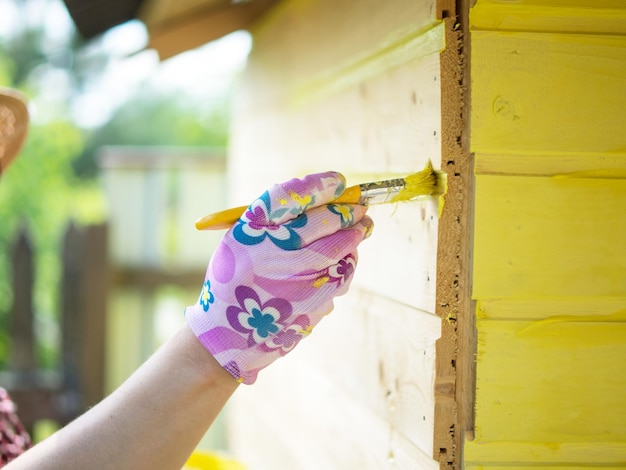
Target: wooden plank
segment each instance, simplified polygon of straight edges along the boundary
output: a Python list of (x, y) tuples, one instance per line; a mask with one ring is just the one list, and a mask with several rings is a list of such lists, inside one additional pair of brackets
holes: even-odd
[[(233, 140), (232, 159), (230, 163), (231, 175), (236, 175), (230, 198), (233, 204), (247, 203), (273, 182), (312, 172), (334, 169), (341, 171), (347, 176), (350, 184), (409, 174), (421, 169), (430, 157), (438, 167), (441, 150), (440, 91), (439, 58), (432, 55), (422, 61), (418, 60), (363, 83), (360, 87), (346, 90), (303, 108), (286, 110), (266, 103), (249, 103), (251, 107), (237, 117), (237, 135)], [(424, 310), (434, 312), (436, 271), (437, 207), (432, 200), (396, 206), (370, 208), (370, 214), (381, 223), (376, 227), (374, 236), (363, 247), (362, 260), (369, 260), (371, 276), (359, 276), (368, 288)], [(256, 79), (249, 83), (258, 96), (267, 96)], [(412, 282), (397, 282), (398, 277), (413, 276)], [(365, 271), (367, 265), (363, 261), (359, 270)], [(248, 160), (248, 155), (254, 155), (254, 161)], [(390, 273), (380, 277), (381, 272)]]
[[(626, 403), (623, 399), (623, 391), (626, 386), (626, 322), (565, 321), (478, 321), (479, 336), (477, 389), (476, 402), (476, 444), (483, 441), (545, 443), (588, 443), (589, 448), (593, 448), (593, 443), (609, 442), (622, 443), (626, 440)], [(571, 456), (570, 462), (575, 462), (577, 456)]]
[(438, 225), (438, 206), (435, 200), (427, 200), (420, 202), (415, 202), (396, 205), (373, 206), (367, 211), (375, 223), (374, 234), (359, 247), (359, 264), (355, 280), (355, 284), (380, 295), (431, 313), (435, 312), (437, 233)]
[(363, 82), (369, 78), (385, 73), (415, 58), (426, 57), (441, 52), (444, 47), (444, 27), (443, 23), (431, 25), (426, 29), (413, 31), (392, 44), (381, 44), (376, 51), (369, 51), (347, 63), (343, 63), (338, 67), (327, 70), (322, 74), (312, 78), (307, 77), (303, 82), (295, 86), (290, 97), (290, 102), (297, 106), (301, 106), (311, 101), (317, 100), (321, 97), (331, 95), (341, 90), (346, 89)]
[(440, 84), (439, 57), (435, 55), (417, 60), (354, 87), (324, 98), (303, 108), (289, 108), (286, 96), (270, 98), (278, 92), (270, 86), (263, 87), (268, 78), (251, 73), (242, 85), (242, 99), (246, 99), (246, 109), (240, 108), (235, 118), (236, 133), (233, 137), (229, 165), (231, 173), (231, 202), (245, 204), (276, 180), (306, 173), (334, 169), (344, 172), (352, 183), (375, 180), (390, 176), (403, 176), (421, 170), (429, 158), (438, 168), (441, 151)]
[(622, 234), (626, 232), (626, 216), (616, 208), (626, 207), (626, 179), (563, 178), (477, 175), (474, 281), (473, 292), (474, 298), (501, 298), (560, 297), (564, 296), (583, 297), (605, 296), (623, 297), (626, 291), (626, 253)]
[[(433, 434), (434, 392), (434, 344), (440, 333), (440, 319), (385, 298), (353, 288), (349, 295), (336, 299), (335, 311), (321, 322), (314, 334), (300, 345), (298, 349), (263, 372), (256, 384), (230, 409), (238, 422), (263, 403), (275, 403), (276, 384), (281, 383), (281, 396), (298, 396), (298, 401), (282, 401), (268, 408), (280, 407), (281, 413), (289, 417), (290, 435), (296, 440), (306, 440), (321, 453), (310, 462), (318, 468), (378, 468), (392, 455), (401, 462), (411, 462), (401, 456), (422, 455), (416, 462), (433, 461), (431, 455)], [(234, 432), (235, 447), (246, 453), (247, 439), (237, 425)], [(284, 464), (280, 456), (269, 457), (260, 455), (258, 461), (268, 459), (264, 465), (277, 467)], [(285, 422), (274, 416), (275, 423)], [(291, 453), (287, 444), (284, 452)], [(263, 422), (271, 418), (265, 415)]]
[[(405, 40), (427, 30), (436, 24), (437, 6), (435, 0), (390, 0), (383, 2), (368, 0), (356, 2), (349, 0), (323, 0), (315, 1), (287, 0), (281, 2), (259, 21), (251, 30), (254, 37), (254, 47), (250, 57), (250, 64), (247, 73), (258, 72), (257, 65), (262, 65), (264, 74), (269, 73), (277, 85), (285, 91), (347, 65), (357, 63), (367, 57), (380, 56), (382, 60), (386, 53), (403, 47)], [(404, 60), (410, 60), (416, 57), (411, 49), (407, 49)]]
[(550, 154), (533, 155), (525, 154), (514, 155), (488, 154), (475, 154), (475, 173), (480, 174), (494, 174), (549, 176), (576, 176), (574, 175), (593, 177), (626, 177), (626, 158), (620, 154), (611, 155), (596, 153), (583, 154), (579, 152), (575, 154)]
[(442, 319), (442, 336), (436, 344), (435, 429), (433, 452), (443, 469), (458, 469), (462, 467), (463, 457), (463, 444), (466, 433), (471, 434), (473, 427), (473, 411), (476, 338), (474, 320), (474, 310), (471, 298), (471, 259), (473, 211), (473, 183), (472, 160), (469, 150), (467, 121), (466, 90), (469, 83), (469, 67), (465, 52), (469, 44), (469, 35), (466, 12), (468, 8), (467, 2), (461, 1), (456, 5), (461, 13), (458, 19), (449, 18), (445, 19), (446, 31), (446, 49), (440, 56), (441, 69), (442, 169), (447, 173), (448, 191), (439, 223), (437, 254), (436, 314)]
[[(435, 0), (359, 2), (321, 0), (315, 2), (283, 1), (253, 29), (254, 47), (237, 94), (229, 159), (230, 203), (244, 205), (275, 181), (333, 168), (345, 174), (350, 184), (406, 175), (422, 169), (429, 158), (439, 169), (441, 154), (441, 66), (438, 52), (445, 47)], [(372, 237), (361, 245), (359, 265), (350, 294), (335, 301), (336, 309), (298, 349), (263, 372), (253, 388), (240, 390), (231, 411), (234, 446), (253, 468), (439, 468), (433, 456), (435, 342), (441, 331), (441, 321), (435, 314), (436, 258), (438, 228), (438, 207), (435, 201), (426, 200), (413, 203), (369, 208), (377, 226)], [(258, 437), (248, 424), (251, 416), (273, 430)], [(277, 453), (272, 437), (288, 427), (289, 431)], [(276, 384), (280, 384), (282, 396), (298, 397), (297, 401), (282, 400), (276, 393)], [(306, 457), (301, 442), (306, 442)]]
[(476, 153), (537, 155), (564, 154), (584, 156), (591, 153), (623, 156), (626, 152), (626, 135), (623, 131), (623, 110), (626, 106), (626, 94), (620, 92), (626, 85), (626, 36), (524, 33), (472, 31), (472, 82), (481, 86), (473, 86), (472, 93), (471, 148)]
[[(276, 419), (276, 410), (268, 406), (255, 406), (245, 415), (239, 415), (235, 421), (238, 431), (231, 438), (235, 445), (235, 457), (249, 467), (258, 470), (270, 470), (280, 468), (295, 468), (303, 470), (316, 470), (322, 468), (358, 468), (364, 470), (375, 470), (392, 466), (399, 468), (418, 468), (426, 470), (438, 469), (439, 465), (414, 444), (406, 440), (403, 435), (395, 432), (386, 421), (358, 403), (353, 397), (335, 389), (323, 374), (304, 374), (295, 372), (292, 378), (316, 388), (318, 399), (326, 403), (321, 406), (299, 398), (300, 408), (298, 413), (290, 412), (288, 421)], [(243, 394), (238, 391), (230, 411), (240, 406), (239, 399)], [(298, 423), (306, 423), (306, 432), (298, 432)], [(263, 423), (263, 430), (259, 431), (259, 427), (250, 426), (250, 422)], [(254, 446), (244, 445), (244, 440), (255, 442)], [(325, 404), (337, 404), (341, 408), (329, 407)]]
[(9, 361), (12, 371), (28, 371), (37, 367), (35, 355), (34, 316), (33, 295), (35, 274), (34, 270), (33, 249), (29, 233), (23, 228), (19, 233), (13, 245), (11, 254), (13, 298), (9, 330), (12, 341), (11, 350), (9, 354)]
[[(419, 33), (431, 31), (434, 24), (434, 3), (423, 0), (417, 2), (395, 1), (374, 4), (344, 2), (282, 2), (254, 32), (254, 48), (250, 56), (248, 68), (240, 86), (233, 127), (236, 131), (233, 137), (229, 165), (232, 181), (237, 193), (231, 193), (233, 203), (245, 203), (277, 178), (288, 178), (296, 174), (335, 168), (351, 175), (364, 174), (372, 178), (390, 174), (403, 175), (419, 170), (430, 157), (437, 166), (440, 153), (440, 71), (438, 53), (444, 46), (441, 25), (436, 30), (438, 39), (428, 49), (432, 54), (425, 58), (421, 47), (406, 47), (407, 43), (419, 43)], [(304, 104), (297, 98), (304, 93), (307, 97)]]
[(559, 321), (567, 320), (583, 322), (587, 321), (620, 322), (626, 320), (626, 297), (592, 297), (588, 298), (576, 297), (569, 297), (565, 298), (515, 299), (486, 299), (478, 301), (476, 316), (481, 319), (514, 320), (536, 320)]
[[(249, 202), (273, 182), (312, 172), (334, 169), (341, 171), (346, 175), (350, 184), (406, 175), (422, 169), (429, 157), (437, 167), (441, 148), (441, 136), (438, 57), (434, 56), (422, 61), (414, 62), (363, 84), (358, 88), (347, 90), (306, 108), (288, 113), (278, 113), (272, 108), (260, 107), (239, 120), (237, 136), (233, 143), (232, 172), (237, 175), (231, 197), (232, 204)], [(359, 276), (362, 283), (372, 290), (434, 313), (435, 301), (437, 222), (437, 204), (433, 201), (426, 201), (385, 207), (372, 207), (369, 212), (377, 223), (374, 236), (362, 248), (360, 271), (368, 271), (370, 275)], [(248, 161), (247, 155), (254, 155), (254, 161), (263, 162), (261, 166)], [(412, 276), (411, 282), (396, 282), (400, 277)]]
[(80, 337), (81, 343), (80, 347), (81, 355), (79, 359), (81, 382), (81, 393), (84, 406), (90, 407), (96, 404), (105, 397), (106, 341), (105, 334), (106, 328), (108, 299), (110, 292), (110, 275), (108, 263), (108, 226), (104, 224), (85, 226), (83, 233), (83, 249), (81, 293), (81, 304), (79, 314), (82, 318)]
[(512, 3), (495, 0), (479, 0), (472, 9), (470, 14), (472, 30), (542, 31), (551, 32), (561, 32), (623, 34), (626, 30), (626, 12), (622, 0), (606, 0), (602, 1), (588, 0), (571, 1), (567, 0), (525, 0)]
[(577, 469), (586, 470), (593, 468), (617, 468), (624, 469), (626, 465), (626, 445), (622, 442), (606, 441), (596, 442), (574, 442), (570, 443), (548, 442), (537, 443), (529, 442), (468, 442), (465, 447), (466, 455), (465, 468), (478, 470), (482, 468), (492, 470), (498, 469), (507, 470), (511, 469), (520, 470), (524, 469), (531, 470)]

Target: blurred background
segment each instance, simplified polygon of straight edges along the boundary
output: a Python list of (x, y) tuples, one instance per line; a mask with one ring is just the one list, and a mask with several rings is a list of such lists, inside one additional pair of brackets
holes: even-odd
[[(198, 233), (194, 227), (195, 218), (224, 207), (226, 161), (231, 93), (251, 46), (250, 35), (239, 31), (161, 62), (154, 51), (146, 49), (147, 33), (140, 21), (127, 22), (86, 43), (76, 31), (62, 0), (0, 0), (0, 86), (19, 89), (28, 97), (31, 123), (26, 145), (0, 182), (0, 386), (7, 388), (19, 407), (19, 415), (37, 441), (82, 412), (116, 387), (152, 353), (183, 320), (183, 307), (196, 301), (208, 260), (220, 234)], [(226, 448), (217, 425), (203, 445), (210, 448)]]

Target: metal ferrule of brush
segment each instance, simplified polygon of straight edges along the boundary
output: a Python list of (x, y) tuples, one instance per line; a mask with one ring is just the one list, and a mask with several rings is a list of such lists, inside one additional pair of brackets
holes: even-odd
[(358, 204), (368, 205), (381, 204), (390, 202), (405, 188), (406, 184), (405, 180), (401, 178), (395, 179), (369, 183), (360, 184), (361, 196)]

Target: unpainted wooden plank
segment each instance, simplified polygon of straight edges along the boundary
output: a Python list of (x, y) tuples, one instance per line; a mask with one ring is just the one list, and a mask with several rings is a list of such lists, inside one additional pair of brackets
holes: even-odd
[[(324, 373), (336, 384), (372, 411), (387, 418), (395, 431), (404, 435), (430, 456), (432, 448), (433, 434), (435, 342), (440, 337), (441, 323), (438, 317), (399, 302), (362, 289), (358, 286), (353, 286), (348, 296), (336, 300), (336, 311), (324, 320), (323, 331), (316, 331), (316, 335), (303, 353), (306, 363)], [(348, 331), (360, 332), (348, 341), (344, 340)], [(345, 362), (337, 368), (336, 357), (345, 358)], [(326, 354), (319, 354), (322, 349)]]
[(395, 205), (372, 206), (367, 213), (374, 219), (375, 227), (371, 237), (359, 247), (359, 261), (355, 284), (375, 293), (424, 311), (435, 313), (438, 212), (438, 206), (436, 200), (425, 200), (420, 202), (412, 202)]
[[(237, 180), (231, 186), (231, 200), (233, 204), (245, 204), (273, 182), (308, 173), (333, 169), (343, 172), (351, 184), (407, 175), (422, 169), (429, 158), (438, 167), (441, 149), (441, 135), (438, 57), (434, 56), (404, 66), (352, 89), (301, 109), (288, 112), (283, 109), (258, 107), (238, 114), (230, 167)], [(377, 252), (371, 255), (362, 254), (362, 259), (372, 263), (369, 277), (361, 276), (368, 288), (433, 313), (436, 274), (437, 206), (434, 200), (393, 206), (371, 208), (370, 212), (377, 224), (374, 234), (362, 248), (363, 253), (376, 251), (367, 247), (376, 247)], [(368, 264), (362, 262), (359, 271), (366, 271)]]
[[(385, 420), (363, 407), (350, 396), (334, 389), (323, 375), (308, 375), (304, 383), (316, 387), (318, 399), (339, 407), (316, 406), (305, 399), (299, 399), (300, 409), (298, 413), (291, 413), (289, 421), (275, 419), (277, 414), (286, 412), (280, 407), (258, 406), (244, 414), (238, 413), (241, 395), (235, 396), (231, 410), (231, 422), (239, 429), (231, 439), (234, 444), (236, 458), (252, 470), (296, 469), (305, 470), (357, 468), (364, 470), (377, 470), (383, 468), (416, 468), (427, 470), (439, 469), (439, 465), (414, 444), (410, 442), (401, 434), (395, 433)], [(301, 426), (306, 426), (306, 435), (296, 431)], [(302, 381), (301, 374), (295, 373), (292, 379)], [(263, 427), (251, 426), (250, 422), (263, 423)], [(245, 445), (245, 441), (254, 442), (255, 446)]]
[(473, 296), (480, 299), (510, 297), (514, 298), (624, 296), (626, 292), (626, 253), (622, 237), (626, 230), (626, 219), (617, 208), (626, 207), (626, 178), (589, 178), (584, 175), (568, 177), (535, 177), (476, 175), (475, 253)]
[[(296, 351), (264, 371), (254, 387), (240, 391), (232, 410), (235, 447), (248, 457), (255, 455), (253, 468), (439, 468), (433, 457), (435, 342), (440, 333), (440, 319), (433, 315), (436, 278), (437, 206), (433, 200), (402, 205), (369, 208), (376, 224), (373, 236), (359, 247), (360, 262), (350, 294), (337, 300), (335, 310)], [(274, 182), (304, 174), (332, 169), (345, 173), (349, 184), (407, 175), (423, 168), (429, 158), (439, 169), (441, 154), (441, 85), (439, 53), (444, 44), (429, 49), (421, 47), (419, 34), (436, 31), (434, 1), (349, 2), (324, 0), (313, 2), (284, 1), (253, 30), (254, 47), (237, 96), (229, 162), (230, 199), (233, 204), (246, 204)], [(271, 441), (278, 431), (266, 433), (253, 445), (253, 430), (247, 425), (253, 412), (256, 420), (278, 430), (289, 429), (289, 434), (280, 445)], [(298, 401), (282, 400), (284, 396), (298, 397)]]
[(571, 34), (518, 33), (491, 31), (472, 31), (472, 83), (481, 85), (472, 88), (471, 150), (478, 153), (525, 155), (565, 154), (586, 156), (590, 153), (613, 155), (626, 153), (626, 135), (623, 131), (623, 120), (615, 118), (622, 115), (626, 104), (626, 94), (621, 92), (626, 84), (626, 36)]
[(422, 169), (429, 158), (438, 169), (441, 150), (440, 82), (439, 57), (435, 55), (408, 64), (366, 81), (355, 87), (325, 97), (303, 108), (291, 108), (285, 102), (286, 96), (266, 101), (274, 92), (272, 88), (263, 86), (263, 80), (253, 73), (245, 80), (240, 98), (245, 101), (236, 112), (229, 165), (231, 173), (231, 202), (245, 204), (250, 197), (255, 197), (276, 179), (331, 169), (341, 171), (350, 177), (348, 183), (353, 184), (389, 177), (405, 176)]
[[(229, 165), (233, 187), (237, 186), (233, 199), (245, 203), (242, 191), (249, 197), (264, 189), (269, 180), (332, 168), (349, 173), (363, 173), (375, 178), (379, 175), (393, 173), (401, 175), (420, 170), (430, 157), (438, 166), (441, 134), (440, 103), (440, 72), (438, 51), (444, 47), (442, 33), (426, 58), (422, 48), (407, 48), (405, 44), (418, 41), (424, 27), (435, 25), (428, 2), (395, 1), (386, 3), (314, 2), (283, 2), (254, 33), (254, 47), (237, 93)], [(312, 86), (318, 90), (298, 105), (297, 96)], [(316, 83), (331, 72), (332, 79), (327, 79), (321, 90)], [(336, 86), (347, 76), (351, 77), (347, 85)], [(368, 64), (363, 71), (357, 65), (364, 62)], [(342, 26), (331, 27), (338, 21)]]
[[(310, 464), (324, 468), (376, 468), (392, 456), (397, 462), (412, 462), (401, 456), (413, 455), (414, 463), (429, 462), (432, 446), (434, 401), (433, 392), (434, 344), (439, 335), (440, 322), (437, 317), (353, 287), (348, 295), (337, 299), (334, 312), (322, 321), (313, 334), (292, 353), (263, 372), (256, 384), (239, 397), (231, 412), (237, 422), (258, 407), (258, 403), (276, 403), (268, 409), (280, 408), (282, 416), (289, 416), (290, 437), (314, 445), (318, 452)], [(235, 449), (250, 453), (244, 437), (236, 425)], [(298, 400), (276, 401), (276, 383), (281, 383), (281, 396), (297, 396)], [(286, 444), (285, 453), (298, 453), (297, 448), (292, 449)], [(285, 422), (277, 416), (272, 419), (278, 424)], [(263, 416), (264, 422), (271, 417)]]
[[(478, 448), (481, 442), (497, 441), (501, 443), (514, 442), (543, 443), (548, 446), (552, 443), (588, 443), (586, 448), (593, 449), (593, 443), (609, 442), (622, 443), (626, 440), (626, 403), (622, 397), (626, 384), (626, 322), (576, 321), (565, 318), (554, 320), (526, 321), (504, 321), (478, 320), (478, 339), (475, 443)], [(582, 461), (588, 461), (601, 454), (602, 445)], [(578, 455), (567, 456), (561, 452), (560, 457), (569, 462), (577, 462)], [(555, 455), (560, 448), (556, 444)]]
[[(390, 0), (383, 2), (364, 0), (357, 2), (350, 0), (319, 0), (313, 1), (287, 0), (281, 2), (250, 29), (254, 37), (254, 44), (248, 72), (253, 72), (261, 65), (265, 74), (270, 74), (270, 79), (287, 90), (349, 64), (353, 64), (373, 55), (380, 55), (382, 51), (403, 45), (405, 39), (428, 29), (437, 22), (436, 18), (437, 0)], [(408, 50), (407, 60), (414, 58)]]

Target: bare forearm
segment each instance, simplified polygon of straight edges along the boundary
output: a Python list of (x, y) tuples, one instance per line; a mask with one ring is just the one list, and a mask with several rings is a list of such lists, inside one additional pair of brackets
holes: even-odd
[(127, 469), (179, 469), (238, 385), (229, 374), (223, 370), (200, 344), (187, 326), (183, 326), (160, 350), (143, 365), (114, 393), (76, 420), (16, 460), (8, 468), (13, 469)]

